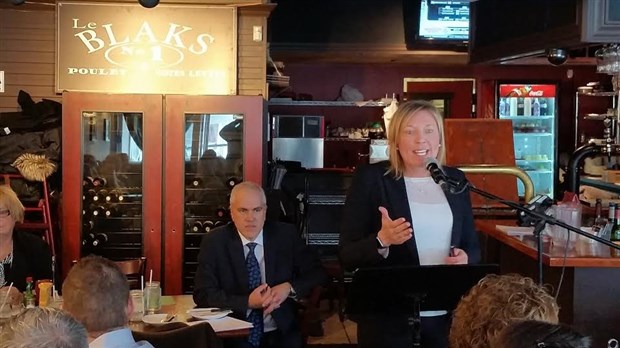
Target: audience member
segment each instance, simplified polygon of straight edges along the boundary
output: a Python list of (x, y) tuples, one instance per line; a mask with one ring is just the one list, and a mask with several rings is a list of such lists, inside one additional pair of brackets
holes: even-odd
[(88, 333), (89, 347), (104, 348), (121, 347), (125, 348), (142, 347), (153, 347), (146, 341), (135, 342), (130, 330), (127, 326), (129, 314), (133, 311), (133, 306), (129, 296), (129, 287), (126, 277), (115, 263), (107, 259), (97, 256), (89, 256), (82, 259), (73, 266), (63, 284), (62, 290), (63, 294), (63, 308), (84, 325)]
[(559, 308), (555, 300), (544, 287), (537, 285), (532, 279), (515, 274), (507, 275), (489, 275), (484, 278), (467, 293), (461, 300), (454, 311), (449, 340), (451, 348), (487, 348), (499, 332), (514, 321), (527, 320), (537, 320), (557, 324)]
[(7, 302), (11, 304), (21, 303), (23, 299), (22, 292), (26, 290), (26, 277), (33, 277), (34, 281), (45, 279), (51, 279), (53, 274), (51, 253), (47, 243), (41, 237), (25, 231), (20, 231), (15, 228), (17, 223), (23, 222), (25, 210), (16, 193), (7, 185), (0, 185), (0, 298), (7, 298)]
[(532, 320), (528, 320), (513, 323), (501, 331), (491, 344), (491, 348), (530, 348), (534, 347), (541, 348), (591, 348), (591, 343), (590, 339), (569, 327), (561, 324), (553, 324), (545, 322)]
[(234, 316), (252, 322), (254, 326), (248, 338), (231, 340), (225, 343), (232, 347), (272, 347), (289, 348), (302, 347), (302, 338), (297, 316), (298, 308), (294, 298), (307, 296), (312, 288), (327, 282), (327, 275), (316, 257), (305, 245), (293, 225), (279, 223), (265, 222), (267, 206), (263, 189), (255, 183), (243, 182), (233, 187), (230, 198), (230, 209), (233, 223), (217, 228), (204, 236), (200, 249), (193, 296), (195, 303), (200, 307), (209, 307), (232, 308)]
[(41, 308), (37, 307), (25, 311), (13, 318), (0, 329), (0, 348), (38, 348), (42, 347), (49, 348), (84, 348), (88, 347), (87, 333), (85, 328), (78, 322), (68, 314), (60, 310), (47, 308)]

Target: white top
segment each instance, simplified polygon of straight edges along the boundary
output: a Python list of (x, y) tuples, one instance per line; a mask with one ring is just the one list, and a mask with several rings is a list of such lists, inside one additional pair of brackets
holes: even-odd
[(136, 342), (133, 337), (129, 328), (122, 328), (120, 329), (114, 330), (101, 335), (94, 340), (89, 344), (89, 348), (154, 348), (150, 343), (146, 341), (142, 341)]
[[(261, 284), (266, 284), (264, 253), (263, 232), (262, 229), (254, 241), (257, 244), (254, 249), (254, 253), (257, 260), (259, 264), (261, 276)], [(264, 332), (268, 332), (273, 331), (277, 329), (276, 323), (271, 314), (268, 315), (263, 318)], [(250, 250), (247, 244), (252, 242), (246, 238), (240, 233), (238, 232), (244, 247), (244, 259), (246, 258)], [(250, 313), (251, 309), (248, 309), (246, 316)]]
[[(419, 257), (420, 265), (432, 265), (445, 264), (445, 258), (449, 255), (453, 222), (453, 215), (444, 193), (439, 185), (435, 183), (431, 177), (416, 178), (412, 177), (404, 177), (405, 183), (412, 221), (413, 237), (415, 240)], [(447, 314), (447, 311), (422, 311), (420, 316), (427, 317)]]

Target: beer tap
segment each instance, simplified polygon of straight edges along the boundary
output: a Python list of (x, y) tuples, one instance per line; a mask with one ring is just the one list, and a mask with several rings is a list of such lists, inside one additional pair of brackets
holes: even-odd
[(613, 143), (613, 138), (607, 137), (605, 145), (598, 145), (594, 143), (590, 143), (582, 146), (574, 151), (569, 160), (569, 161), (565, 178), (566, 187), (567, 191), (577, 193), (579, 188), (579, 183), (580, 173), (579, 168), (586, 157), (593, 157), (597, 155), (607, 155), (610, 160), (611, 156), (620, 154), (620, 144)]

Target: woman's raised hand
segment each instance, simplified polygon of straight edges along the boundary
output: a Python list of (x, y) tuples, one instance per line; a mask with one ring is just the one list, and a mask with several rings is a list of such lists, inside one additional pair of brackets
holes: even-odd
[(382, 216), (381, 223), (382, 221), (382, 226), (377, 236), (384, 247), (387, 247), (391, 245), (399, 245), (405, 242), (411, 238), (413, 230), (410, 223), (403, 218), (399, 218), (395, 220), (391, 219), (386, 208), (382, 206), (378, 208)]

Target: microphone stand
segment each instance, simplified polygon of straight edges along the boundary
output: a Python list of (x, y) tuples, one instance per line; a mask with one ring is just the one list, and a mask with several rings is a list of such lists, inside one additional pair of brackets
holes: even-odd
[[(615, 249), (620, 250), (620, 246), (602, 238), (583, 231), (553, 217), (537, 211), (528, 209), (520, 204), (507, 200), (475, 187), (468, 181), (460, 182), (451, 178), (447, 178), (446, 182), (449, 184), (451, 193), (458, 193), (463, 191), (467, 188), (473, 192), (484, 197), (503, 204), (524, 213), (531, 218), (530, 225), (534, 225), (534, 237), (536, 238), (537, 246), (538, 282), (543, 285), (542, 238), (541, 234), (547, 224), (559, 226), (573, 232), (591, 239)], [(567, 237), (570, 238), (569, 234)]]

